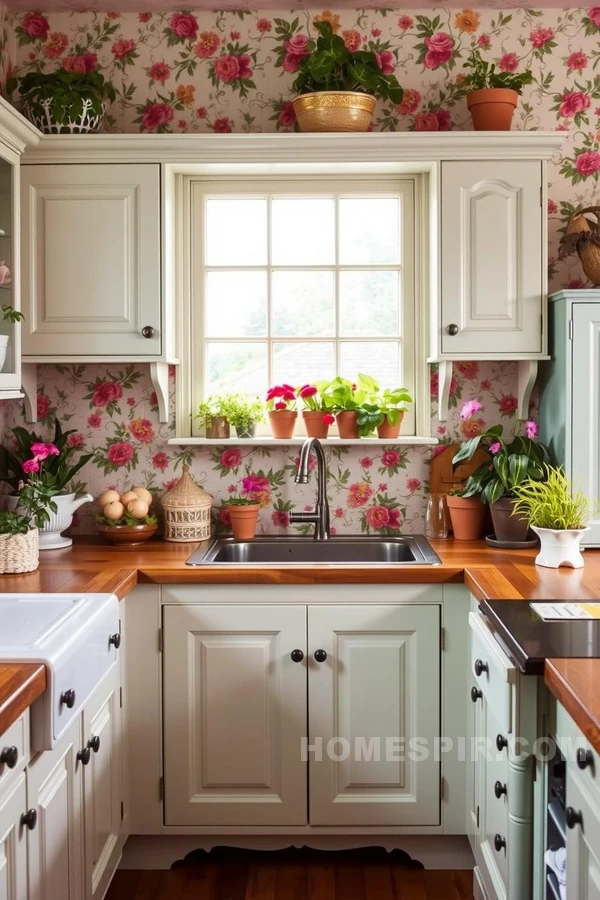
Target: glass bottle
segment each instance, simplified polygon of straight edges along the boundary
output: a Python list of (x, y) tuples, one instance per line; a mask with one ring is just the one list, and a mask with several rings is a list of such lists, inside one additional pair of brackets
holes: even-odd
[(425, 536), (430, 539), (444, 539), (448, 537), (448, 528), (445, 496), (442, 494), (429, 494), (427, 501), (425, 515)]

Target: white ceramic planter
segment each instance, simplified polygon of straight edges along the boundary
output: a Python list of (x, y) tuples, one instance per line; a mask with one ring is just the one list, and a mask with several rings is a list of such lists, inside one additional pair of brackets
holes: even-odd
[[(76, 497), (75, 493), (57, 495), (52, 498), (57, 506), (57, 513), (49, 512), (50, 519), (39, 532), (39, 550), (45, 550), (66, 548), (72, 546), (72, 539), (61, 534), (71, 525), (74, 512), (83, 504), (93, 500), (92, 495), (87, 494)], [(10, 509), (18, 509), (18, 497), (11, 495), (8, 499), (8, 505)]]
[(580, 542), (584, 533), (589, 530), (588, 528), (568, 530), (550, 529), (531, 526), (532, 530), (537, 534), (540, 540), (540, 550), (535, 560), (536, 565), (554, 568), (561, 566), (580, 568), (584, 566), (584, 560), (580, 548)]

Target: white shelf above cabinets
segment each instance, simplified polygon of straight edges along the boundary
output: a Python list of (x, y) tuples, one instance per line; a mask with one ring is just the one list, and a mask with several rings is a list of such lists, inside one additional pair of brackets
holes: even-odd
[[(177, 437), (169, 439), (168, 444), (174, 446), (278, 446), (285, 447), (302, 445), (307, 438), (303, 436), (295, 436), (289, 439), (276, 439), (267, 435), (247, 439), (234, 437), (227, 439), (212, 439), (201, 437)], [(342, 439), (337, 436), (319, 440), (324, 446), (367, 446), (371, 445), (388, 446), (392, 445), (417, 446), (436, 446), (438, 442), (437, 438), (422, 436), (401, 436), (395, 439), (379, 439), (374, 437), (353, 439)]]
[[(516, 414), (519, 419), (526, 420), (529, 416), (529, 404), (533, 388), (537, 377), (539, 359), (525, 359), (517, 360), (518, 374), (518, 388), (517, 395), (518, 403)], [(438, 417), (441, 422), (448, 418), (450, 389), (453, 375), (453, 360), (439, 360), (438, 369)], [(547, 355), (540, 359), (550, 359)]]

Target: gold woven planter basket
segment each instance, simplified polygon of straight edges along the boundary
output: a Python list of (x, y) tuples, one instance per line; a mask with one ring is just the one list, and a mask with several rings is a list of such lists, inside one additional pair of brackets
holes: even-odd
[(209, 538), (211, 534), (211, 510), (212, 496), (197, 485), (189, 472), (189, 466), (184, 465), (182, 476), (175, 486), (162, 497), (161, 502), (164, 512), (164, 540), (172, 542), (197, 542)]
[(377, 102), (374, 96), (358, 92), (324, 91), (299, 95), (294, 99), (293, 106), (299, 126), (303, 132), (364, 132), (368, 131)]
[(39, 533), (37, 527), (29, 530), (27, 534), (0, 534), (0, 574), (17, 574), (29, 572), (36, 570), (39, 564)]

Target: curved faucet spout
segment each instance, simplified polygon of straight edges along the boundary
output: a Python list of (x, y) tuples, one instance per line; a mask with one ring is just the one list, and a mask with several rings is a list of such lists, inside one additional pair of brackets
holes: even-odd
[(330, 536), (330, 512), (327, 497), (327, 466), (323, 448), (319, 440), (315, 438), (309, 438), (302, 444), (297, 472), (295, 478), (296, 483), (305, 484), (309, 482), (310, 474), (310, 454), (314, 451), (317, 463), (316, 473), (317, 477), (317, 499), (314, 512), (310, 513), (291, 513), (290, 518), (291, 523), (308, 522), (315, 524), (314, 539), (319, 540), (328, 540)]

